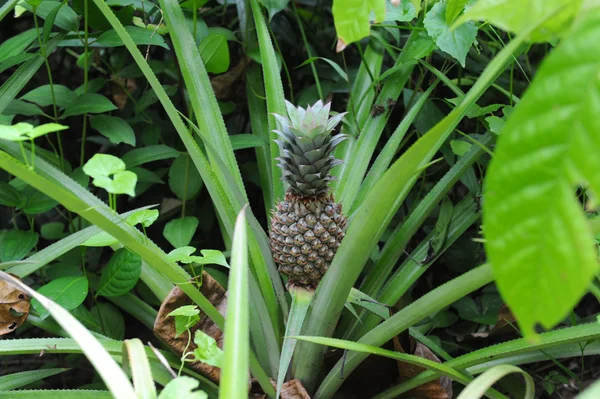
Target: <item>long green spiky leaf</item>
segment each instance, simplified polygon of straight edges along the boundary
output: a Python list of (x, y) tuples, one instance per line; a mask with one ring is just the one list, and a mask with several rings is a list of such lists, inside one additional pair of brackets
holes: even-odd
[(597, 117), (600, 112), (600, 42), (591, 38), (600, 36), (600, 6), (586, 11), (574, 29), (543, 62), (532, 84), (508, 120), (499, 136), (496, 154), (488, 170), (485, 183), (484, 226), (487, 253), (493, 267), (500, 293), (514, 313), (525, 336), (534, 337), (534, 325), (539, 323), (546, 328), (551, 328), (562, 320), (585, 293), (591, 279), (599, 270), (595, 240), (575, 190), (583, 184), (595, 194), (600, 196), (600, 157), (600, 122)]
[(276, 157), (279, 157), (279, 147), (272, 142), (278, 137), (273, 131), (278, 128), (273, 114), (286, 115), (285, 98), (284, 96), (280, 73), (277, 63), (273, 46), (267, 27), (265, 20), (257, 0), (249, 0), (255, 24), (258, 37), (261, 59), (263, 66), (263, 72), (268, 115), (268, 125), (270, 133), (271, 165), (271, 174), (273, 189), (273, 202), (283, 199), (284, 189), (281, 179), (282, 174), (281, 170), (277, 165)]
[(49, 369), (44, 369), (21, 372), (5, 375), (0, 377), (0, 391), (5, 391), (17, 389), (43, 379), (69, 370), (66, 368), (51, 368)]
[(499, 365), (488, 370), (471, 382), (460, 394), (456, 399), (480, 399), (491, 386), (503, 377), (512, 373), (518, 373), (524, 375), (526, 388), (524, 399), (534, 399), (535, 389), (534, 381), (530, 374), (524, 371), (520, 368), (512, 365)]

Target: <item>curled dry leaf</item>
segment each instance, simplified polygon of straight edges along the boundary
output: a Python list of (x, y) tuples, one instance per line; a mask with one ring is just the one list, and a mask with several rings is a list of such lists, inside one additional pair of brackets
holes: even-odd
[[(408, 392), (407, 396), (419, 399), (450, 399), (453, 397), (452, 382), (448, 377), (443, 376), (435, 380), (424, 384)], [(399, 361), (397, 361), (398, 371), (402, 381), (407, 380), (426, 370), (424, 368)], [(411, 338), (411, 345), (414, 349), (412, 354), (426, 359), (441, 363), (439, 359), (427, 346), (415, 341)], [(398, 337), (394, 337), (393, 341), (394, 349), (399, 352), (403, 353), (407, 353), (402, 346)]]
[(137, 89), (137, 85), (134, 79), (124, 78), (116, 75), (112, 75), (111, 86), (112, 97), (114, 102), (120, 110), (124, 109), (127, 104), (129, 98), (128, 93), (131, 93)]
[[(171, 291), (160, 307), (154, 326), (154, 334), (161, 339), (180, 357), (188, 344), (188, 334), (184, 333), (176, 337), (175, 322), (174, 318), (167, 315), (179, 307), (193, 304), (192, 300), (178, 287), (174, 287)], [(225, 316), (227, 308), (227, 293), (222, 286), (207, 273), (203, 271), (202, 278), (202, 284), (200, 288), (201, 293), (210, 301), (221, 314)], [(200, 311), (200, 319), (198, 323), (189, 330), (193, 337), (198, 329), (215, 339), (219, 348), (223, 348), (223, 334), (220, 328), (204, 313)], [(221, 373), (219, 368), (200, 362), (191, 363), (192, 367), (204, 376), (217, 384), (219, 383)], [(186, 352), (192, 352), (196, 347), (192, 339)], [(193, 283), (197, 283), (200, 279), (192, 280)]]
[[(27, 294), (15, 288), (4, 281), (0, 281), (0, 335), (4, 335), (12, 332), (18, 328), (28, 317), (30, 309), (30, 299)], [(11, 274), (14, 278), (21, 280), (18, 276)]]
[(311, 399), (310, 395), (308, 394), (306, 390), (303, 386), (301, 380), (296, 379), (283, 383), (280, 397), (283, 399)]

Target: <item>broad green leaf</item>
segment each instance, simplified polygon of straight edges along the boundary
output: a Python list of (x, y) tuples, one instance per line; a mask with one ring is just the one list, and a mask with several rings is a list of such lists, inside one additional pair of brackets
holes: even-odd
[(381, 22), (385, 19), (386, 5), (385, 0), (334, 0), (332, 8), (333, 16), (338, 39), (337, 52), (341, 51), (349, 44), (357, 41), (370, 35), (370, 23), (369, 19), (371, 12), (374, 12), (375, 18), (375, 22)]
[(58, 202), (53, 199), (30, 186), (28, 186), (21, 192), (22, 203), (19, 207), (28, 215), (35, 215), (44, 213), (48, 211), (58, 205)]
[(134, 132), (130, 125), (124, 120), (122, 118), (104, 115), (96, 115), (89, 120), (92, 127), (110, 140), (114, 144), (125, 143), (135, 147), (136, 141), (136, 137)]
[(417, 17), (418, 11), (415, 6), (411, 0), (401, 0), (398, 5), (393, 5), (390, 0), (386, 0), (386, 9), (385, 20), (390, 21), (407, 22), (412, 20)]
[(15, 207), (19, 205), (21, 201), (19, 191), (8, 183), (0, 182), (0, 205), (8, 206), (11, 207)]
[(68, 234), (63, 231), (65, 227), (63, 223), (59, 222), (50, 222), (43, 225), (40, 230), (40, 233), (43, 238), (47, 240), (57, 240), (63, 238)]
[(43, 115), (43, 112), (37, 105), (26, 102), (19, 100), (12, 100), (6, 107), (3, 112), (3, 115), (9, 115), (7, 116), (15, 115), (32, 116), (36, 116)]
[(470, 149), (472, 145), (471, 143), (463, 140), (452, 140), (450, 143), (451, 148), (453, 153), (458, 156), (462, 156), (466, 154)]
[(466, 56), (470, 48), (473, 44), (477, 35), (477, 27), (474, 23), (470, 21), (453, 29), (446, 21), (445, 16), (448, 3), (440, 2), (435, 4), (427, 14), (423, 22), (428, 33), (434, 40), (440, 50), (454, 57), (465, 68)]
[(159, 395), (158, 399), (178, 399), (182, 398), (193, 399), (208, 399), (208, 395), (204, 392), (195, 390), (199, 387), (199, 381), (193, 378), (184, 376), (180, 376), (170, 381)]
[(479, 0), (462, 15), (456, 21), (454, 25), (459, 26), (467, 21), (478, 20), (485, 20), (502, 29), (519, 34), (529, 29), (533, 24), (545, 21), (542, 25), (533, 31), (529, 36), (530, 41), (543, 42), (561, 37), (568, 29), (571, 23), (581, 7), (582, 0)]
[(205, 265), (206, 264), (214, 264), (223, 266), (228, 268), (230, 267), (226, 260), (226, 259), (222, 252), (217, 250), (211, 250), (205, 249), (200, 251), (203, 257), (195, 257), (193, 262)]
[(94, 93), (84, 93), (77, 97), (65, 110), (61, 117), (62, 118), (90, 113), (102, 113), (118, 109), (109, 99), (104, 96)]
[[(164, 39), (158, 34), (153, 34), (153, 32), (146, 29), (133, 26), (126, 26), (125, 29), (134, 41), (136, 45), (153, 45), (162, 47), (168, 50), (169, 48)], [(96, 41), (97, 44), (107, 47), (117, 47), (125, 45), (114, 29), (110, 29), (101, 34)]]
[[(38, 289), (37, 292), (45, 296), (53, 301), (67, 310), (71, 310), (81, 305), (87, 296), (88, 292), (88, 280), (82, 276), (71, 276), (57, 279), (52, 281)], [(45, 319), (49, 314), (48, 310), (35, 298), (30, 302), (39, 315), (41, 319)]]
[(171, 261), (185, 263), (183, 264), (188, 264), (193, 263), (195, 258), (199, 257), (191, 255), (196, 251), (195, 247), (188, 246), (184, 246), (175, 249), (168, 253), (168, 257)]
[(271, 20), (275, 14), (276, 14), (285, 9), (289, 1), (290, 0), (260, 0), (260, 2), (264, 5), (267, 10), (269, 14), (269, 20)]
[(107, 192), (115, 194), (126, 194), (132, 197), (135, 197), (135, 187), (137, 183), (137, 175), (130, 171), (122, 171), (114, 174), (113, 177), (100, 176), (94, 179), (92, 182), (96, 187), (104, 188)]
[(104, 176), (109, 176), (125, 170), (126, 166), (122, 160), (112, 155), (106, 154), (95, 154), (83, 167), (83, 172), (87, 175), (93, 178)]
[[(54, 24), (61, 29), (67, 31), (77, 31), (79, 24), (79, 17), (75, 11), (66, 3), (59, 11), (54, 20)], [(45, 20), (59, 2), (55, 1), (50, 1), (46, 0), (41, 2), (39, 6), (36, 9), (37, 16)], [(25, 2), (19, 4), (29, 11), (33, 11), (33, 7)]]
[(496, 116), (490, 116), (484, 119), (488, 122), (489, 128), (490, 131), (498, 135), (503, 128), (506, 122), (506, 120)]
[(101, 275), (98, 292), (97, 295), (101, 295), (109, 297), (122, 295), (131, 291), (138, 281), (141, 274), (142, 262), (141, 257), (125, 248), (121, 248), (114, 253)]
[(172, 148), (165, 145), (153, 145), (141, 148), (137, 148), (127, 153), (121, 158), (128, 168), (130, 168), (147, 163), (167, 159), (179, 157), (180, 152)]
[[(190, 329), (197, 324), (200, 319), (198, 307), (194, 305), (186, 305), (178, 308), (169, 313), (168, 316), (175, 318), (175, 330), (176, 334), (175, 337), (177, 337), (183, 333)], [(191, 336), (187, 338), (191, 338)]]
[[(21, 97), (20, 99), (31, 102), (43, 107), (48, 106), (53, 104), (52, 99), (51, 85), (44, 85), (36, 88)], [(61, 85), (53, 85), (54, 92), (54, 96), (56, 100), (56, 105), (60, 108), (66, 108), (77, 98), (77, 94), (65, 86)]]
[(49, 133), (68, 129), (70, 127), (52, 123), (45, 124), (35, 127), (29, 123), (21, 122), (11, 126), (0, 125), (0, 139), (3, 139), (11, 141), (24, 141), (36, 138)]
[(195, 359), (204, 363), (221, 368), (223, 359), (223, 352), (217, 345), (217, 343), (214, 338), (199, 329), (195, 331), (194, 342), (197, 346), (193, 352)]
[(414, 40), (407, 42), (400, 56), (400, 60), (405, 61), (405, 62), (414, 59), (420, 59), (425, 57), (431, 54), (437, 47), (433, 39), (425, 32), (421, 30)]
[(70, 370), (66, 368), (51, 368), (49, 369), (43, 369), (20, 372), (4, 375), (0, 377), (0, 391), (11, 391), (41, 380), (48, 377)]
[(452, 25), (454, 21), (460, 14), (463, 10), (469, 1), (470, 0), (447, 0), (447, 7), (445, 13), (445, 20), (448, 25)]
[(169, 177), (168, 181), (169, 187), (178, 198), (185, 201), (190, 199), (199, 192), (202, 187), (202, 180), (192, 160), (188, 154), (182, 154), (175, 159), (169, 170), (168, 177)]
[(0, 62), (8, 59), (11, 57), (24, 53), (31, 43), (36, 39), (37, 35), (35, 29), (32, 29), (22, 32), (3, 41), (0, 45)]
[(198, 218), (191, 216), (172, 220), (166, 224), (163, 233), (168, 242), (176, 248), (187, 246), (191, 241), (195, 233), (199, 223)]
[(96, 324), (100, 326), (100, 332), (110, 338), (117, 340), (123, 340), (125, 333), (125, 321), (121, 313), (118, 308), (111, 304), (106, 302), (98, 302), (90, 311), (93, 316), (96, 320)]
[(600, 42), (589, 38), (600, 36), (600, 10), (596, 8), (587, 13), (568, 37), (564, 39), (544, 61), (530, 87), (509, 117), (499, 136), (495, 155), (488, 169), (485, 183), (484, 224), (487, 254), (492, 265), (500, 293), (516, 317), (525, 336), (531, 338), (535, 336), (534, 327), (539, 322), (544, 328), (551, 328), (564, 319), (586, 291), (589, 283), (599, 268), (595, 241), (575, 191), (582, 184), (596, 194), (600, 194), (600, 159), (597, 155), (600, 150), (600, 126), (597, 116), (600, 112)]
[(199, 46), (200, 55), (205, 65), (207, 72), (217, 74), (225, 72), (229, 69), (230, 63), (230, 58), (229, 49), (226, 37), (219, 33), (211, 33), (202, 40)]
[(37, 243), (39, 238), (38, 234), (30, 231), (16, 230), (9, 230), (7, 231), (0, 231), (0, 262), (5, 262), (16, 261), (24, 259), (27, 254), (34, 248)]
[(151, 209), (142, 209), (144, 210), (139, 210), (127, 217), (127, 223), (133, 226), (140, 224), (144, 227), (148, 227), (156, 221), (159, 216), (159, 211), (155, 209), (149, 210)]

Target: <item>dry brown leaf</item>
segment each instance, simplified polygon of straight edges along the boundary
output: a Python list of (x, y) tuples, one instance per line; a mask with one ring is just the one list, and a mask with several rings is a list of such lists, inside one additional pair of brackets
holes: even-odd
[[(161, 339), (180, 357), (188, 344), (188, 335), (184, 333), (175, 338), (175, 328), (174, 317), (169, 317), (168, 314), (179, 307), (193, 304), (192, 300), (178, 287), (174, 287), (163, 302), (158, 313), (154, 326), (154, 334)], [(202, 284), (200, 288), (201, 293), (208, 299), (224, 317), (227, 309), (227, 293), (222, 286), (207, 273), (203, 271), (202, 278)], [(198, 329), (214, 338), (219, 348), (223, 348), (223, 334), (221, 330), (204, 312), (200, 312), (200, 321), (191, 329), (192, 338)], [(200, 362), (190, 363), (197, 371), (210, 380), (218, 384), (221, 372), (219, 368)], [(192, 352), (196, 347), (192, 340), (186, 352)]]
[(111, 87), (112, 97), (114, 102), (120, 110), (124, 109), (127, 103), (129, 98), (128, 93), (131, 93), (137, 89), (137, 85), (134, 79), (119, 77), (113, 74), (111, 82)]
[[(299, 379), (295, 379), (285, 382), (282, 386), (280, 397), (282, 399), (312, 399), (308, 393)], [(272, 385), (276, 390), (276, 382), (273, 380), (271, 380)]]
[(243, 73), (251, 60), (247, 57), (243, 57), (237, 65), (224, 73), (211, 78), (211, 84), (214, 92), (217, 99), (222, 101), (232, 99), (236, 97), (236, 84), (243, 75)]
[[(4, 335), (15, 331), (28, 317), (30, 309), (30, 299), (27, 294), (13, 287), (4, 281), (0, 281), (0, 335)], [(20, 281), (21, 280), (18, 276), (11, 274), (14, 277)]]
[[(447, 377), (443, 376), (435, 380), (424, 384), (408, 392), (407, 395), (418, 399), (451, 399), (453, 394), (452, 389), (452, 381)], [(426, 369), (421, 367), (398, 361), (398, 371), (401, 378), (404, 381), (414, 377)], [(441, 363), (438, 357), (427, 347), (419, 342), (414, 341), (411, 336), (411, 346), (414, 346), (413, 354), (422, 358)], [(393, 340), (394, 349), (399, 352), (406, 353), (397, 336)]]

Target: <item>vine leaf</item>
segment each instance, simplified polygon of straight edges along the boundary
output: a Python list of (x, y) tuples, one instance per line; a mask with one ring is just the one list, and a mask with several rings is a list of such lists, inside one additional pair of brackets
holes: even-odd
[(600, 7), (587, 11), (568, 37), (543, 62), (534, 81), (518, 106), (514, 109), (499, 136), (496, 154), (490, 165), (486, 179), (484, 209), (484, 229), (487, 240), (486, 250), (494, 271), (500, 292), (515, 315), (526, 337), (535, 338), (534, 327), (537, 322), (549, 329), (563, 320), (584, 294), (591, 279), (598, 270), (597, 255), (592, 232), (586, 221), (584, 210), (575, 193), (576, 187), (585, 187), (595, 194), (600, 196), (600, 121), (597, 117), (600, 112), (600, 42), (592, 39), (600, 35)]

